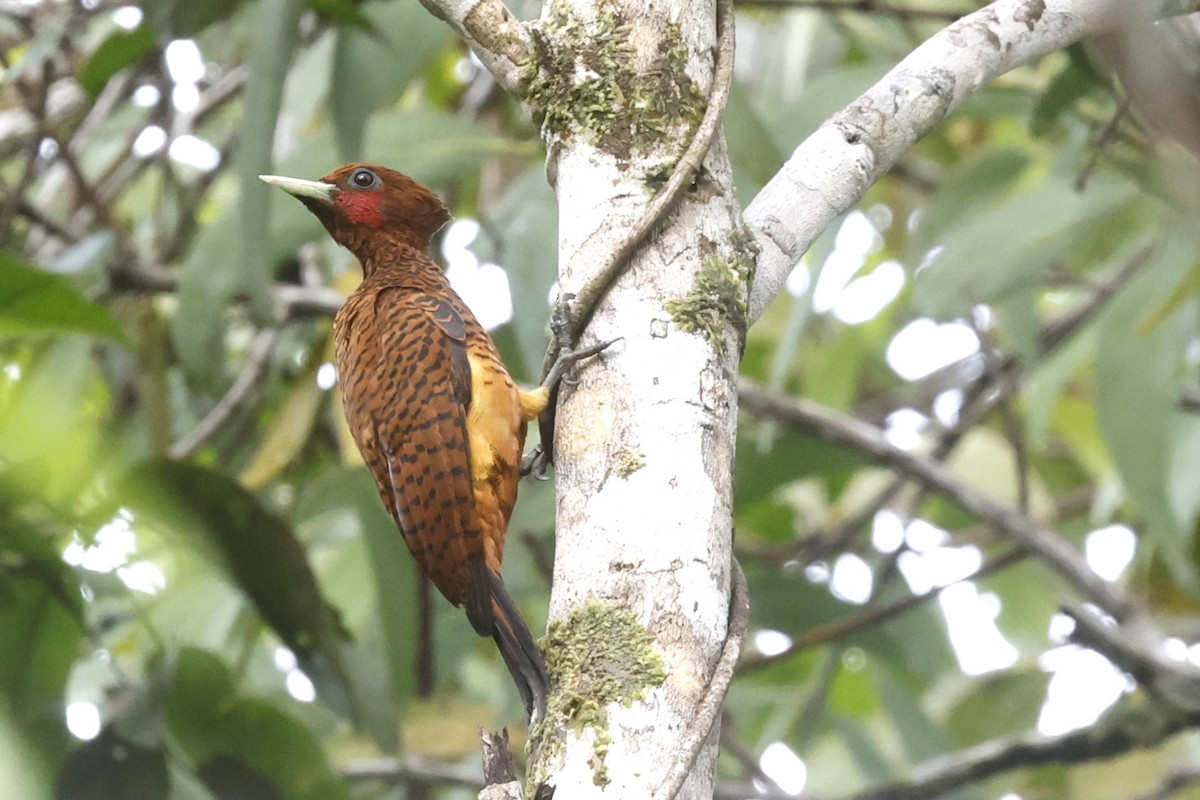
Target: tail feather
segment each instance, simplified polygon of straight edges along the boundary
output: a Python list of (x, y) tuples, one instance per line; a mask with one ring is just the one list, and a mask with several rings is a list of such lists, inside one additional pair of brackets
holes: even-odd
[(500, 575), (489, 569), (493, 625), (491, 633), (509, 670), (531, 720), (541, 719), (545, 714), (549, 683), (544, 660), (528, 628), (507, 591)]

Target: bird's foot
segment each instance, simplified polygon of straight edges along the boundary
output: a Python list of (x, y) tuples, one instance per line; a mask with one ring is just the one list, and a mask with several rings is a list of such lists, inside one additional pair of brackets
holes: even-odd
[(523, 456), (520, 466), (520, 477), (532, 476), (536, 480), (543, 481), (548, 480), (547, 470), (550, 460), (540, 442)]
[[(520, 473), (522, 477), (530, 475), (539, 480), (548, 480), (547, 469), (553, 462), (554, 401), (552, 400), (539, 419), (539, 430), (543, 440), (522, 458)], [(575, 386), (577, 382), (574, 372), (580, 361), (591, 357), (603, 351), (619, 339), (615, 339), (588, 347), (579, 349), (564, 348), (560, 343), (559, 354), (541, 385), (550, 391), (552, 398), (560, 382)]]
[(572, 386), (578, 383), (574, 370), (580, 361), (600, 353), (619, 339), (614, 339), (586, 348), (576, 349), (573, 337), (569, 303), (576, 297), (573, 293), (559, 294), (551, 314), (550, 327), (558, 347), (558, 356), (541, 384), (553, 392), (560, 381)]
[(576, 349), (572, 336), (569, 303), (574, 297), (571, 293), (559, 296), (551, 315), (550, 326), (558, 347), (558, 355), (541, 384), (550, 394), (550, 403), (538, 419), (542, 441), (523, 457), (520, 467), (521, 477), (530, 475), (539, 480), (548, 480), (547, 469), (553, 462), (553, 443), (555, 397), (559, 382), (571, 385), (576, 385), (575, 369), (581, 361), (599, 353), (620, 339), (615, 339), (585, 348)]
[(586, 348), (574, 349), (560, 345), (558, 356), (548, 372), (541, 385), (553, 391), (560, 381), (573, 386), (579, 382), (574, 372), (579, 362), (598, 354), (619, 340), (619, 338), (600, 343)]

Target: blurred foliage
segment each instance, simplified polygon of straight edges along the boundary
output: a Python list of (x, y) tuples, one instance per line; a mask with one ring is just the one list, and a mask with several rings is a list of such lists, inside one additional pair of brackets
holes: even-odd
[[(330, 293), (352, 289), (357, 269), (300, 205), (256, 182), (261, 171), (315, 177), (354, 157), (391, 164), (438, 188), (458, 217), (480, 221), (471, 252), (506, 269), (515, 313), (495, 334), (516, 376), (528, 381), (542, 360), (556, 248), (555, 207), (535, 129), (442, 24), (415, 2), (371, 0), (145, 0), (138, 10), (106, 2), (5, 4), (0, 10), (0, 765), (2, 797), (206, 798), (378, 798), (403, 796), (388, 782), (345, 779), (340, 772), (366, 758), (412, 752), (475, 768), (476, 726), (514, 722), (520, 710), (497, 655), (438, 597), (423, 621), (416, 573), (348, 439), (338, 401), (327, 387)], [(1126, 110), (1115, 78), (1093, 52), (1078, 46), (1002, 77), (920, 143), (859, 207), (871, 237), (842, 296), (898, 264), (904, 285), (866, 321), (814, 303), (819, 272), (847, 247), (833, 227), (747, 338), (743, 372), (777, 391), (801, 394), (901, 435), (908, 418), (927, 450), (970, 421), (948, 464), (965, 479), (1008, 504), (1023, 502), (1080, 545), (1092, 530), (1117, 523), (1138, 531), (1136, 558), (1122, 580), (1146, 599), (1170, 634), (1196, 640), (1200, 425), (1197, 415), (1196, 226), (1172, 202), (1198, 188), (1181, 172), (1161, 169), (1151, 124)], [(952, 554), (985, 561), (1007, 552), (1006, 543), (948, 502), (903, 489), (874, 524), (908, 532), (885, 547), (869, 521), (891, 476), (844, 446), (747, 418), (738, 434), (736, 544), (751, 581), (754, 631), (775, 630), (805, 645), (759, 661), (734, 684), (724, 735), (752, 759), (721, 755), (726, 778), (760, 777), (753, 762), (771, 743), (784, 742), (808, 762), (808, 787), (826, 797), (896, 779), (927, 759), (1036, 726), (1050, 679), (1043, 656), (1063, 643), (1050, 627), (1065, 586), (1021, 558), (975, 582), (1014, 652), (1009, 665), (975, 676), (963, 670), (937, 600), (823, 639), (818, 635), (863, 610), (830, 586), (846, 558), (870, 572), (872, 609), (927, 591), (905, 566)], [(962, 2), (891, 0), (893, 11), (920, 5), (926, 16), (748, 8), (739, 13), (738, 76), (725, 124), (739, 198), (750, 200), (803, 137), (964, 8)], [(539, 566), (552, 550), (553, 488), (526, 485), (511, 529), (506, 581), (537, 630), (549, 585)], [(898, 334), (922, 319), (968, 327), (983, 347), (925, 376), (905, 381), (889, 365)], [(955, 796), (1095, 797), (1099, 768), (1050, 766), (1005, 774)], [(1149, 791), (1168, 770), (1195, 767), (1195, 737), (1104, 766), (1103, 785)], [(1114, 295), (1056, 341), (1054, 323), (1106, 292)], [(86, 743), (67, 731), (67, 708), (99, 710)], [(436, 786), (434, 797), (469, 797), (469, 790)], [(185, 39), (203, 59), (188, 73)]]

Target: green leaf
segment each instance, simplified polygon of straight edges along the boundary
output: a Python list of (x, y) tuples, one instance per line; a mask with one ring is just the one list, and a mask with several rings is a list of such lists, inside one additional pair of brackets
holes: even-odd
[(235, 285), (248, 294), (259, 316), (270, 313), (266, 292), (271, 276), (267, 242), (271, 188), (258, 179), (258, 175), (270, 171), (275, 132), (292, 51), (298, 35), (298, 23), (304, 6), (301, 0), (260, 0), (256, 30), (249, 59), (250, 75), (245, 91), (245, 115), (243, 119), (237, 169), (240, 190), (239, 203), (242, 263), (223, 266), (241, 277)]
[(857, 453), (830, 443), (823, 439), (791, 431), (782, 432), (773, 442), (765, 444), (756, 441), (753, 431), (739, 430), (735, 468), (735, 508), (741, 508), (765, 498), (782, 485), (804, 478), (821, 477), (830, 482), (831, 492), (843, 486), (855, 469), (869, 463)]
[(66, 279), (40, 269), (4, 251), (0, 251), (0, 336), (51, 333), (74, 333), (109, 338), (127, 346), (129, 342), (117, 320), (103, 307), (84, 299)]
[(301, 544), (288, 524), (269, 510), (232, 478), (195, 465), (162, 459), (143, 463), (128, 471), (120, 480), (117, 495), (121, 504), (132, 512), (135, 526), (145, 522), (197, 549), (248, 596), (261, 616), (296, 654), (329, 705), (344, 708), (352, 704), (354, 690), (344, 669), (342, 647), (347, 640), (336, 610), (325, 601)]
[(957, 746), (969, 746), (1007, 735), (1020, 733), (1035, 728), (1045, 698), (1049, 674), (1037, 669), (1023, 668), (1012, 671), (991, 674), (972, 681), (959, 700), (950, 710), (947, 722), (949, 733)]
[(1051, 80), (1049, 85), (1038, 101), (1031, 116), (1030, 131), (1036, 137), (1046, 136), (1060, 119), (1080, 100), (1096, 90), (1102, 88), (1104, 84), (1080, 45), (1074, 45), (1067, 50), (1070, 58)]
[(1036, 652), (1046, 646), (1046, 631), (1052, 617), (1058, 612), (1061, 599), (1069, 590), (1062, 579), (1049, 574), (1038, 563), (1027, 560), (976, 581), (980, 594), (992, 593), (1001, 600), (1000, 612), (996, 619), (996, 624), (1001, 633), (1022, 652)]
[(306, 5), (323, 19), (339, 26), (354, 26), (369, 31), (374, 29), (371, 21), (364, 13), (359, 4), (348, 0), (305, 0)]
[(174, 666), (174, 679), (167, 697), (167, 728), (189, 759), (199, 766), (200, 775), (213, 790), (225, 780), (234, 780), (240, 787), (256, 786), (287, 800), (347, 800), (346, 786), (331, 767), (321, 745), (303, 724), (263, 700), (239, 695), (229, 671), (214, 655), (189, 647), (179, 653)]
[[(300, 530), (333, 537), (361, 539), (368, 555), (368, 566), (376, 612), (371, 617), (372, 628), (377, 626), (391, 694), (367, 710), (367, 718), (378, 739), (383, 738), (382, 727), (386, 724), (395, 738), (395, 721), (407, 700), (415, 694), (415, 676), (412, 668), (414, 643), (418, 641), (413, 603), (417, 574), (415, 563), (393, 521), (383, 507), (370, 474), (364, 467), (351, 469), (338, 466), (327, 470), (304, 486), (298, 498), (295, 516)], [(359, 631), (359, 640), (367, 637)]]
[(105, 727), (98, 737), (81, 745), (62, 766), (57, 777), (54, 796), (55, 800), (94, 800), (99, 797), (108, 800), (167, 800), (169, 787), (165, 749), (161, 746), (147, 747), (122, 739), (114, 726)]
[(54, 508), (75, 508), (81, 496), (95, 481), (108, 450), (111, 431), (103, 426), (109, 411), (109, 393), (102, 381), (93, 343), (81, 337), (64, 337), (37, 348), (37, 357), (21, 367), (22, 374), (19, 380), (9, 385), (0, 404), (0, 468), (4, 489), (23, 499), (36, 500)]
[(0, 501), (0, 652), (6, 654), (0, 660), (0, 712), (0, 722), (32, 748), (38, 757), (30, 764), (33, 772), (65, 755), (70, 739), (64, 727), (64, 693), (70, 672), (84, 635), (80, 587), (71, 570), (63, 563), (51, 537), (25, 526), (19, 519), (8, 517), (6, 504)]
[(197, 775), (216, 798), (254, 798), (254, 800), (284, 800), (283, 794), (271, 779), (239, 757), (230, 755), (218, 755), (206, 761), (197, 768)]
[(838, 716), (834, 718), (836, 728), (859, 769), (860, 773), (873, 783), (880, 783), (894, 776), (897, 771), (891, 765), (886, 755), (882, 752), (878, 741), (868, 735), (860, 722)]
[(783, 154), (775, 144), (739, 83), (735, 82), (731, 88), (724, 124), (739, 199), (748, 203), (773, 176), (785, 159)]
[(81, 85), (91, 98), (96, 98), (112, 76), (120, 70), (137, 62), (154, 48), (154, 32), (148, 24), (143, 24), (131, 31), (120, 30), (113, 33), (101, 44), (84, 64), (79, 73), (78, 78)]
[(51, 774), (40, 760), (50, 754), (37, 748), (12, 721), (3, 704), (0, 704), (0, 775), (4, 775), (4, 786), (9, 798), (35, 798), (48, 797), (50, 793)]
[(141, 5), (145, 12), (147, 22), (164, 40), (194, 37), (209, 26), (229, 16), (240, 4), (241, 0), (206, 0), (202, 3), (191, 0), (143, 0)]
[(344, 27), (338, 31), (334, 54), (329, 102), (340, 158), (347, 162), (357, 160), (360, 156), (369, 115), (377, 109), (395, 100), (434, 55), (452, 40), (451, 30), (418, 3), (372, 2), (354, 8), (370, 28)]
[(973, 218), (981, 205), (996, 202), (996, 198), (1002, 197), (1023, 177), (1030, 162), (1030, 156), (1024, 151), (1011, 148), (1002, 148), (987, 151), (975, 160), (957, 166), (949, 172), (926, 207), (921, 211), (911, 257), (918, 264), (926, 250), (940, 242), (965, 220)]
[(947, 751), (949, 744), (942, 730), (919, 704), (911, 686), (902, 685), (888, 670), (874, 666), (871, 671), (892, 725), (894, 726), (906, 760), (911, 765), (918, 764)]
[(1048, 264), (1067, 255), (1091, 221), (1099, 219), (1136, 199), (1135, 189), (1127, 185), (1097, 185), (1085, 193), (1076, 192), (1066, 174), (1050, 177), (1025, 192), (1014, 195), (989, 210), (980, 209), (947, 231), (936, 259), (917, 274), (914, 291), (914, 303), (920, 312), (938, 319), (960, 317), (966, 307), (978, 303), (993, 303), (1027, 295), (1029, 285), (1037, 285)]
[(1191, 269), (1195, 257), (1191, 246), (1179, 236), (1170, 239), (1154, 263), (1114, 299), (1099, 322), (1095, 359), (1096, 404), (1098, 423), (1126, 488), (1149, 527), (1149, 532), (1159, 545), (1166, 548), (1167, 562), (1177, 570), (1176, 579), (1188, 586), (1193, 582), (1187, 572), (1186, 544), (1182, 530), (1172, 514), (1167, 491), (1172, 451), (1176, 445), (1174, 423), (1179, 394), (1178, 367), (1187, 338), (1182, 316), (1175, 313), (1150, 330), (1142, 330), (1146, 316)]
[(278, 412), (239, 477), (240, 482), (248, 489), (257, 490), (267, 485), (289, 466), (296, 463), (310, 437), (325, 395), (316, 380), (317, 373), (327, 357), (324, 347), (314, 348), (302, 370), (285, 391)]
[(246, 297), (260, 320), (270, 318), (268, 290), (273, 271), (269, 234), (270, 210), (274, 197), (271, 189), (256, 176), (272, 171), (272, 151), (285, 80), (303, 6), (302, 0), (264, 0), (255, 11), (257, 24), (249, 61), (250, 75), (246, 87), (236, 172), (239, 191), (236, 207), (225, 209), (215, 223), (201, 231), (190, 253), (180, 282), (179, 309), (173, 321), (174, 342), (185, 365), (192, 373), (211, 378), (219, 372), (224, 351), (222, 336), (226, 309), (234, 297)]

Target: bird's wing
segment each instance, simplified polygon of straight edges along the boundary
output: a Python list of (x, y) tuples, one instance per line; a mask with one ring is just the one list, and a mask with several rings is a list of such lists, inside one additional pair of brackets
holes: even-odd
[(348, 323), (346, 342), (339, 341), (339, 370), (342, 376), (344, 399), (351, 428), (378, 485), (380, 494), (419, 565), (443, 594), (456, 605), (466, 602), (469, 618), (481, 634), (490, 635), (490, 593), (484, 568), (481, 529), (475, 507), (466, 420), (471, 391), (471, 375), (463, 318), (446, 299), (388, 288), (374, 294), (372, 314), (361, 308)]

